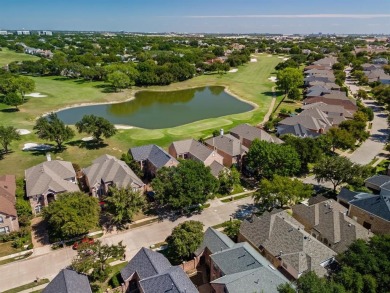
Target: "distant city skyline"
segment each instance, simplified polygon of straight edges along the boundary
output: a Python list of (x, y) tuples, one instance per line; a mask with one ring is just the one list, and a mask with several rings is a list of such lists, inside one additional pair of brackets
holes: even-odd
[(53, 30), (149, 32), (214, 33), (283, 33), (287, 34), (298, 33), (304, 34), (321, 32), (325, 34), (390, 34), (390, 0), (345, 0), (341, 1), (331, 0), (299, 0), (295, 1), (287, 0), (273, 1), (251, 0), (234, 1), (230, 0), (198, 1), (172, 0), (167, 1), (155, 0), (136, 1), (120, 0), (111, 1), (103, 0), (83, 0), (79, 1), (71, 0), (61, 2), (42, 0), (38, 3), (30, 0), (13, 0), (3, 4), (0, 13), (0, 29)]

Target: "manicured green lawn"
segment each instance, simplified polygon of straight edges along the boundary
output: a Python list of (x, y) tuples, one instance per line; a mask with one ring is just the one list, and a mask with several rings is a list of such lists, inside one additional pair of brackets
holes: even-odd
[(23, 285), (9, 290), (2, 292), (5, 293), (15, 293), (30, 289), (41, 285), (44, 284), (49, 283), (49, 280), (47, 279), (43, 279), (36, 282), (32, 282), (28, 284)]
[(27, 61), (31, 60), (34, 61), (39, 59), (39, 57), (22, 53), (17, 53), (14, 51), (10, 50), (7, 48), (2, 48), (2, 51), (0, 51), (0, 67), (1, 67), (10, 63), (14, 61)]
[[(153, 143), (166, 148), (172, 141), (188, 138), (193, 138), (197, 139), (210, 135), (213, 130), (223, 128), (227, 131), (231, 128), (241, 123), (247, 123), (256, 124), (261, 123), (269, 108), (272, 98), (272, 88), (275, 84), (267, 79), (272, 75), (276, 75), (273, 68), (282, 60), (276, 56), (257, 55), (258, 62), (251, 63), (238, 67), (238, 72), (221, 75), (203, 75), (184, 82), (178, 83), (163, 87), (150, 87), (149, 90), (174, 90), (211, 85), (220, 85), (228, 87), (231, 93), (258, 106), (257, 108), (249, 112), (216, 118), (207, 119), (168, 129), (149, 130), (136, 128), (127, 130), (119, 130), (117, 135), (105, 141), (107, 146), (97, 149), (80, 148), (76, 142), (87, 135), (82, 134), (77, 136), (63, 153), (52, 154), (53, 159), (69, 160), (83, 167), (88, 166), (94, 159), (103, 154), (109, 154), (119, 157), (123, 152), (127, 152), (130, 147)], [(18, 128), (24, 128), (32, 131), (36, 118), (42, 114), (68, 106), (84, 103), (96, 103), (118, 101), (122, 101), (132, 97), (137, 88), (117, 93), (107, 93), (102, 82), (87, 82), (71, 80), (55, 77), (32, 77), (36, 82), (36, 91), (48, 97), (43, 98), (31, 98), (21, 107), (19, 112), (9, 112), (3, 110), (10, 108), (0, 103), (0, 125), (12, 125)], [(20, 150), (26, 142), (41, 142), (33, 133), (22, 137), (22, 140), (12, 144), (13, 153), (7, 155), (0, 163), (0, 173), (8, 173), (23, 177), (25, 169), (45, 160), (45, 154), (24, 152)]]

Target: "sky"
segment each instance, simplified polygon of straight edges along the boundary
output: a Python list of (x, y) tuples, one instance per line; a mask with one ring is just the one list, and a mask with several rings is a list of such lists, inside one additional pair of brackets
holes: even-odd
[(68, 0), (64, 1), (54, 0), (0, 0), (0, 29), (58, 30), (156, 32), (207, 33), (282, 33), (286, 34), (299, 33), (333, 33), (340, 34), (355, 33), (368, 34), (372, 33), (381, 34), (390, 34), (390, 0), (244, 0), (98, 0)]

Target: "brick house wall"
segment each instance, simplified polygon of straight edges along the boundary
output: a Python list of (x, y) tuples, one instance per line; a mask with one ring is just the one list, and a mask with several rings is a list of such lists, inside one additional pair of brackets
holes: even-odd
[(390, 222), (371, 214), (367, 213), (367, 211), (365, 211), (353, 205), (350, 205), (348, 213), (348, 216), (354, 219), (360, 224), (364, 227), (371, 230), (373, 233), (380, 234), (388, 234), (390, 230)]
[(19, 229), (19, 225), (17, 217), (15, 217), (1, 213), (0, 214), (0, 234), (16, 231), (20, 230)]

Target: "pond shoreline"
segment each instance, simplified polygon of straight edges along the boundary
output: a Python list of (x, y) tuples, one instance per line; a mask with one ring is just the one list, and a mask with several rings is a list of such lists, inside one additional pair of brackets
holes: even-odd
[[(130, 89), (130, 97), (123, 100), (118, 100), (106, 102), (88, 102), (76, 104), (71, 105), (64, 107), (48, 112), (46, 112), (39, 116), (35, 118), (37, 120), (38, 118), (47, 116), (52, 113), (57, 113), (62, 111), (81, 107), (92, 106), (104, 105), (117, 104), (129, 102), (136, 99), (136, 94), (142, 92), (170, 92), (181, 91), (199, 88), (206, 87), (224, 87), (224, 92), (238, 100), (254, 107), (248, 112), (256, 111), (260, 106), (251, 101), (245, 99), (234, 93), (230, 90), (229, 86), (225, 85), (206, 85), (204, 86), (197, 86), (187, 87), (180, 89), (171, 90), (151, 89), (140, 89), (134, 90)], [(118, 130), (126, 130), (136, 128), (140, 128), (138, 127), (129, 125), (121, 124), (115, 124)]]

